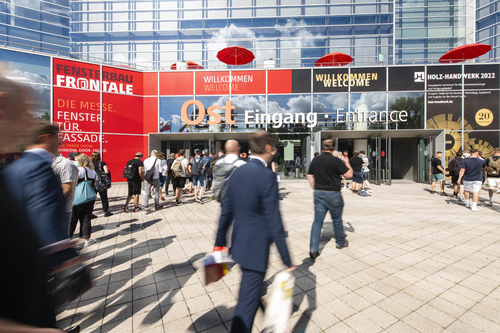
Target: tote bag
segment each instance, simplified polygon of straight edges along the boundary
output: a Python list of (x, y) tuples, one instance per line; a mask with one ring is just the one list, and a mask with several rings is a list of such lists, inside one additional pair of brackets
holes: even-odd
[(92, 181), (87, 179), (87, 170), (85, 167), (85, 180), (79, 183), (76, 188), (73, 202), (73, 206), (75, 206), (83, 204), (91, 201), (96, 200), (96, 193), (92, 187)]

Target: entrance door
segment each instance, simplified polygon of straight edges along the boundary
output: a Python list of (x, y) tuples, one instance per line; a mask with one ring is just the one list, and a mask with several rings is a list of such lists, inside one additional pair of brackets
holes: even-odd
[(390, 155), (391, 149), (391, 138), (385, 138), (377, 137), (369, 140), (369, 155), (372, 162), (372, 167), (370, 171), (370, 181), (374, 182), (378, 185), (382, 184), (391, 185), (391, 159)]
[(423, 138), (419, 139), (419, 144), (418, 151), (419, 149), (418, 162), (418, 182), (430, 183), (430, 159), (433, 154), (433, 138)]

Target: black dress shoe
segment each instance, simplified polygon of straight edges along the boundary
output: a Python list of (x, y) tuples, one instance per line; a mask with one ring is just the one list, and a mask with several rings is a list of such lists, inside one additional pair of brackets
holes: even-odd
[(94, 214), (92, 214), (91, 217), (91, 219), (95, 219), (98, 217)]
[(114, 214), (112, 213), (108, 211), (109, 212), (107, 212), (103, 215), (106, 217), (112, 216)]
[(310, 252), (309, 254), (310, 258), (314, 261), (319, 256), (319, 252), (317, 251), (313, 251), (315, 252)]
[(66, 331), (66, 332), (71, 333), (79, 333), (81, 329), (80, 326), (81, 325), (77, 325), (75, 326), (74, 326), (70, 328), (67, 330)]
[(349, 246), (349, 244), (348, 240), (345, 240), (344, 244), (342, 246), (338, 246), (337, 244), (336, 248), (338, 249), (341, 249)]

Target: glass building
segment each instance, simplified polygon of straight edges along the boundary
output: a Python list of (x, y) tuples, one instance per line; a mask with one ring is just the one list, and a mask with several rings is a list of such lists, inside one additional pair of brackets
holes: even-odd
[(108, 63), (119, 62), (140, 68), (166, 69), (178, 61), (193, 61), (209, 69), (226, 68), (216, 57), (217, 52), (227, 46), (243, 46), (253, 51), (256, 59), (251, 66), (263, 67), (265, 63), (271, 67), (287, 67), (310, 66), (320, 57), (331, 52), (345, 52), (354, 58), (353, 65), (362, 65), (436, 62), (440, 56), (454, 47), (473, 42), (475, 35), (475, 2), (468, 0), (427, 0), (423, 1), (357, 0), (344, 1), (326, 0), (194, 0), (136, 1), (70, 1), (71, 37), (71, 52), (79, 58), (87, 60), (102, 59)]
[(500, 55), (500, 4), (498, 1), (484, 0), (477, 0), (476, 27), (476, 42), (492, 45), (492, 49), (488, 54), (481, 57), (483, 59), (492, 59), (497, 60)]
[(69, 4), (68, 0), (6, 0), (0, 2), (0, 42), (4, 42), (8, 46), (46, 52), (47, 53), (59, 53), (66, 54), (70, 53)]

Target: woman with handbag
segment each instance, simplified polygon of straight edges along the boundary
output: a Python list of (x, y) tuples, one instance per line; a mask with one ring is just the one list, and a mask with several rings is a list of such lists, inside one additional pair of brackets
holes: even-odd
[(95, 182), (96, 174), (94, 170), (94, 166), (89, 157), (85, 154), (79, 154), (76, 158), (79, 164), (78, 171), (78, 182), (73, 203), (73, 210), (69, 236), (72, 238), (76, 228), (77, 223), (80, 222), (80, 230), (79, 237), (85, 239), (84, 246), (89, 246), (95, 243), (96, 241), (90, 238), (91, 234), (91, 218), (96, 198), (96, 193), (93, 188)]
[(105, 162), (101, 160), (101, 156), (99, 152), (95, 151), (91, 154), (92, 163), (93, 161), (94, 170), (99, 177), (99, 184), (96, 184), (96, 191), (100, 196), (105, 218), (113, 215), (109, 210), (109, 203), (107, 190), (111, 187), (110, 174), (109, 170)]

